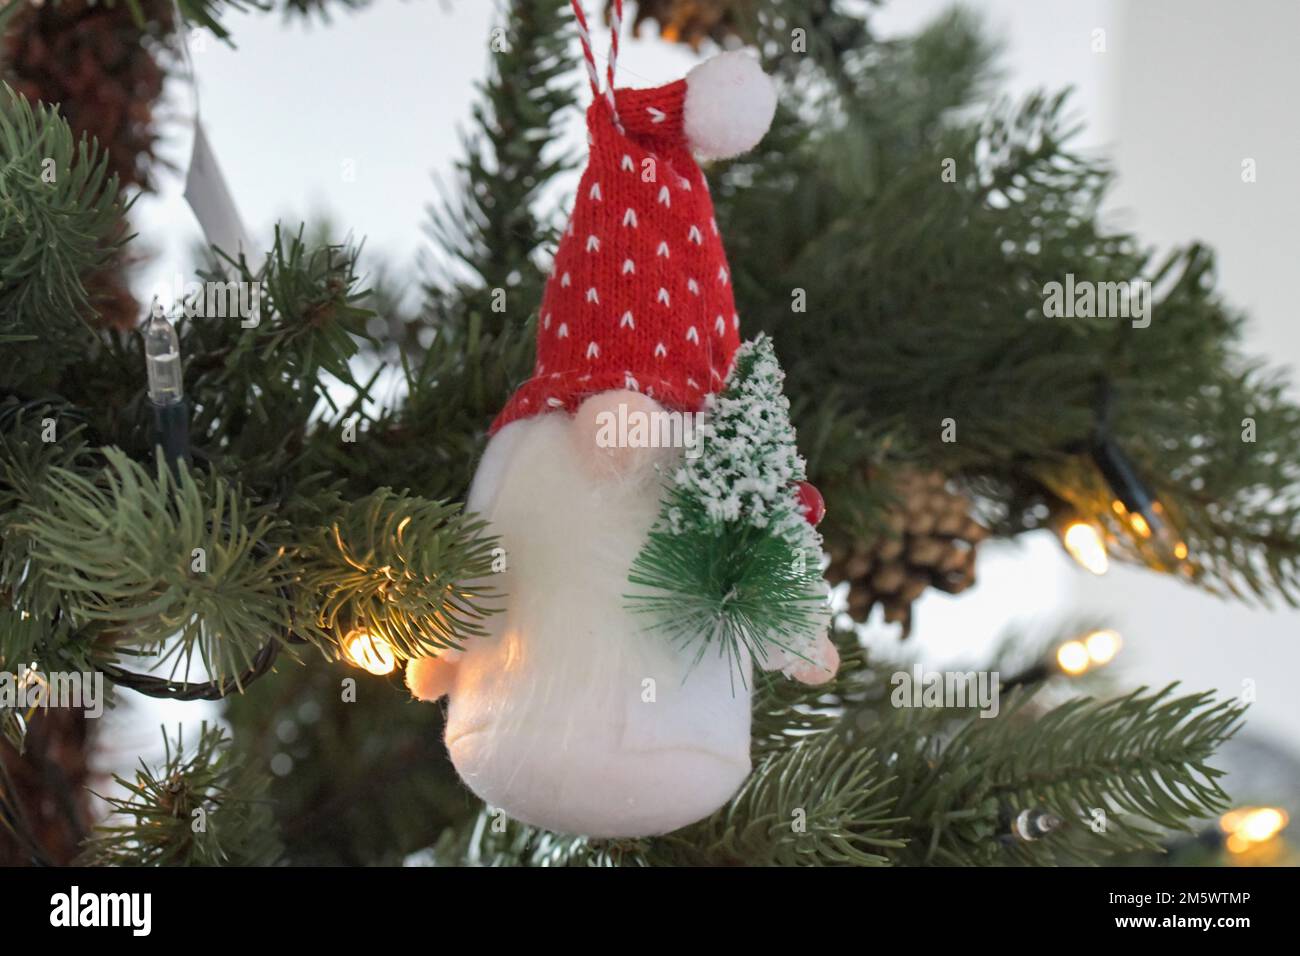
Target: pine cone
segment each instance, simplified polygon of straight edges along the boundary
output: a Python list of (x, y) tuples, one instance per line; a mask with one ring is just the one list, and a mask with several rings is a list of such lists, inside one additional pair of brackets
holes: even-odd
[[(671, 42), (685, 43), (697, 50), (705, 39), (711, 39), (720, 44), (738, 33), (738, 11), (753, 5), (751, 0), (637, 0), (633, 30), (634, 34), (646, 20), (653, 20), (659, 25), (660, 35)], [(613, 0), (607, 0), (607, 19), (609, 6)]]
[[(109, 173), (117, 175), (122, 188), (151, 189), (150, 170), (154, 163), (157, 134), (153, 116), (167, 73), (158, 60), (161, 41), (172, 29), (173, 8), (169, 0), (140, 0), (147, 26), (141, 29), (127, 3), (109, 6), (90, 0), (63, 0), (59, 4), (26, 5), (14, 14), (2, 39), (6, 78), (16, 91), (30, 100), (57, 106), (76, 136), (94, 137), (108, 159)], [(131, 329), (138, 321), (141, 308), (130, 293), (124, 273), (130, 263), (123, 261), (86, 280), (102, 325)]]
[(855, 620), (864, 622), (877, 602), (883, 606), (885, 621), (902, 624), (904, 638), (911, 632), (913, 604), (929, 586), (954, 595), (975, 584), (976, 547), (989, 533), (971, 515), (972, 503), (966, 495), (948, 490), (945, 477), (941, 473), (910, 470), (900, 473), (895, 481), (898, 504), (887, 517), (887, 533), (875, 540), (829, 545), (831, 562), (827, 575), (832, 584), (849, 581), (848, 611)]
[(90, 788), (102, 784), (88, 762), (98, 724), (77, 710), (51, 708), (38, 711), (31, 719), (24, 743), (25, 751), (21, 756), (9, 741), (0, 738), (0, 780), (7, 780), (12, 790), (0, 785), (0, 867), (27, 865), (39, 859), (43, 864), (69, 865), (75, 858), (92, 822)]
[(105, 5), (84, 0), (64, 0), (59, 4), (26, 5), (15, 14), (4, 37), (4, 56), (15, 89), (30, 99), (56, 105), (75, 133), (93, 136), (108, 155), (110, 173), (116, 173), (123, 185), (147, 187), (157, 137), (153, 122), (155, 104), (162, 92), (166, 73), (155, 57), (156, 38), (171, 28), (172, 6), (164, 0), (145, 0), (142, 4), (148, 26), (143, 32), (127, 4)]

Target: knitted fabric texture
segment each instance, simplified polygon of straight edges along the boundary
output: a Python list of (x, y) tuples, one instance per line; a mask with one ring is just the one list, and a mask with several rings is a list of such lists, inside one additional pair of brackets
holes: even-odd
[(683, 130), (686, 80), (653, 89), (615, 91), (620, 133), (605, 97), (596, 98), (587, 113), (591, 157), (579, 184), (574, 211), (559, 245), (542, 300), (533, 375), (514, 394), (491, 426), (493, 433), (514, 420), (559, 410), (573, 412), (587, 396), (614, 389), (637, 390), (676, 411), (698, 411), (707, 395), (721, 390), (740, 342), (730, 274), (706, 181), (692, 155)]

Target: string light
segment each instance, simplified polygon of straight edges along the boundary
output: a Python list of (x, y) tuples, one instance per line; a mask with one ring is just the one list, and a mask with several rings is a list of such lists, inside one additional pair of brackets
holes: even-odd
[(386, 675), (394, 671), (397, 665), (396, 656), (390, 644), (383, 638), (361, 629), (354, 629), (345, 637), (342, 647), (344, 658), (351, 665), (378, 676)]
[(1189, 552), (1187, 546), (1174, 527), (1161, 503), (1139, 477), (1131, 462), (1114, 441), (1106, 439), (1094, 446), (1094, 460), (1116, 496), (1112, 504), (1113, 510), (1129, 527), (1137, 538), (1151, 549), (1161, 562), (1172, 567), (1186, 560)]
[(143, 330), (149, 398), (156, 405), (167, 405), (179, 403), (183, 400), (182, 370), (178, 337), (174, 327), (156, 301), (150, 317)]
[(1283, 809), (1272, 807), (1244, 807), (1227, 812), (1220, 818), (1220, 827), (1227, 836), (1225, 844), (1230, 853), (1243, 854), (1271, 841), (1286, 827), (1289, 817)]
[(1056, 658), (1058, 665), (1063, 672), (1071, 676), (1079, 676), (1095, 667), (1104, 666), (1116, 657), (1122, 645), (1122, 640), (1118, 632), (1112, 629), (1097, 629), (1080, 638), (1065, 642), (1057, 650)]
[(1100, 629), (1091, 633), (1084, 638), (1084, 644), (1091, 664), (1095, 666), (1101, 666), (1110, 662), (1118, 653), (1122, 643), (1120, 636), (1114, 629)]
[(1061, 540), (1066, 550), (1077, 563), (1095, 575), (1104, 575), (1110, 566), (1107, 551), (1101, 532), (1095, 524), (1081, 519), (1076, 519), (1067, 523), (1061, 530)]
[(999, 813), (1002, 832), (997, 836), (1000, 843), (1009, 844), (1020, 842), (1035, 842), (1060, 828), (1064, 821), (1058, 815), (1042, 808), (1029, 808), (1016, 812), (1003, 807)]
[(183, 393), (182, 366), (178, 336), (173, 325), (155, 299), (148, 322), (142, 331), (143, 336), (149, 399), (153, 410), (153, 447), (161, 449), (166, 461), (174, 466), (179, 460), (189, 460), (188, 412)]
[(1077, 676), (1089, 669), (1090, 661), (1086, 647), (1082, 641), (1072, 640), (1061, 645), (1057, 652), (1057, 663), (1065, 673), (1072, 676)]

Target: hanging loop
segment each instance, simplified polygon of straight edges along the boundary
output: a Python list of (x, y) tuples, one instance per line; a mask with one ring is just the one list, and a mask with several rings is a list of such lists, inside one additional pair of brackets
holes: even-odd
[(581, 4), (580, 0), (571, 0), (571, 4), (577, 22), (579, 35), (590, 84), (594, 97), (606, 99), (616, 127), (622, 132), (622, 126), (619, 120), (614, 92), (615, 69), (619, 51), (619, 40), (623, 16), (623, 0), (613, 0), (610, 23), (611, 33), (611, 41), (606, 73), (606, 85), (603, 94), (600, 87), (599, 75), (592, 48), (589, 25)]

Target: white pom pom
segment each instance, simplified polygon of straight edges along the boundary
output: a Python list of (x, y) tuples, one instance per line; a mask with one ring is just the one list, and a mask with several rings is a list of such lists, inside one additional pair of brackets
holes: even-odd
[(684, 128), (688, 140), (703, 157), (714, 159), (731, 158), (752, 149), (770, 127), (776, 109), (776, 90), (771, 80), (763, 71), (756, 59), (743, 51), (729, 51), (718, 55), (694, 67), (687, 76), (687, 90), (684, 107)]

